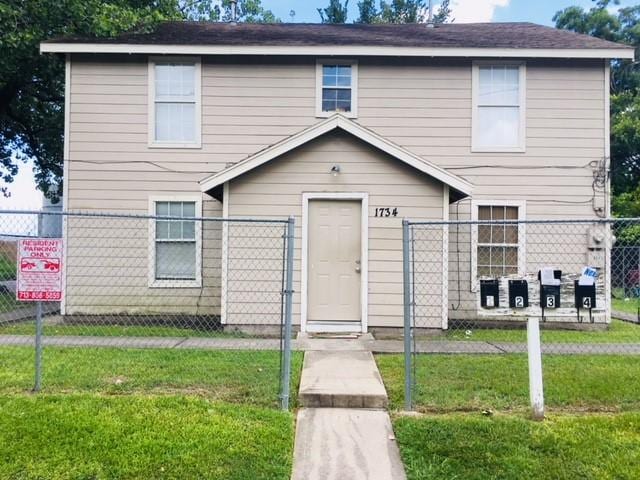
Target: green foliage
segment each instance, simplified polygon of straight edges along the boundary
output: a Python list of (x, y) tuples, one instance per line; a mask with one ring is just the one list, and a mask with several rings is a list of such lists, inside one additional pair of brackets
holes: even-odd
[(318, 8), (317, 10), (321, 18), (322, 23), (338, 24), (342, 24), (346, 23), (348, 10), (348, 6), (349, 0), (344, 1), (346, 2), (342, 6), (341, 0), (330, 0), (329, 5), (324, 8)]
[[(630, 203), (637, 202), (638, 186), (640, 179), (640, 73), (635, 62), (626, 60), (612, 62), (611, 131), (612, 182), (613, 192), (616, 197), (622, 194), (629, 193), (635, 200), (626, 197), (622, 199), (614, 198), (613, 205), (614, 213), (619, 216), (628, 216), (625, 210)], [(620, 4), (619, 0), (594, 0), (594, 6), (588, 10), (578, 6), (572, 6), (558, 12), (553, 17), (557, 27), (602, 38), (607, 40), (625, 43), (635, 47), (636, 55), (640, 54), (640, 5), (621, 8), (616, 12), (609, 11), (609, 6)]]
[[(0, 177), (3, 181), (2, 191), (6, 196), (21, 163), (30, 158), (34, 159), (34, 173), (38, 188), (51, 198), (58, 198), (62, 191), (64, 104), (64, 60), (57, 56), (39, 54), (39, 42), (55, 37), (71, 35), (95, 37), (111, 37), (126, 31), (148, 31), (159, 22), (169, 20), (225, 20), (228, 16), (229, 0), (223, 0), (221, 7), (207, 0), (4, 0), (0, 4)], [(272, 12), (262, 9), (260, 0), (239, 0), (239, 20), (248, 22), (277, 21)]]
[[(428, 21), (428, 2), (424, 0), (392, 0), (389, 2), (381, 0), (377, 9), (375, 0), (364, 0), (358, 3), (359, 17), (355, 22), (368, 24), (375, 23), (415, 23)], [(434, 14), (433, 19), (433, 23), (444, 23), (453, 21), (452, 16), (452, 11), (450, 7), (450, 0), (443, 0)]]

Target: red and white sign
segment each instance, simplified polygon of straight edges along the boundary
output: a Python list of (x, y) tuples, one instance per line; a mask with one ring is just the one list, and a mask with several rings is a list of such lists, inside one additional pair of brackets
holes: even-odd
[(18, 245), (18, 258), (16, 298), (20, 301), (60, 301), (62, 297), (62, 274), (63, 240), (56, 238), (35, 238), (33, 239), (20, 239)]

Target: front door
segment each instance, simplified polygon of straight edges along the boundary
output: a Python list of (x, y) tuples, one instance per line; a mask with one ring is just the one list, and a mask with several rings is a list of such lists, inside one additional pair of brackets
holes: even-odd
[(308, 237), (308, 320), (312, 322), (361, 322), (361, 202), (350, 200), (318, 200), (309, 200)]

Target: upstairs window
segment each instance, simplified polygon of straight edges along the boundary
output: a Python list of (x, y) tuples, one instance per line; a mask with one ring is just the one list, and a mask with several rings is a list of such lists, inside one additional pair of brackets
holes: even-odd
[(515, 152), (524, 151), (525, 147), (525, 67), (521, 64), (473, 64), (473, 118), (472, 147), (473, 151), (506, 152)]
[(357, 117), (357, 66), (356, 62), (346, 61), (317, 62), (317, 116), (322, 117), (326, 117), (336, 113), (341, 113), (350, 117)]
[(200, 147), (200, 63), (192, 61), (158, 61), (150, 62), (150, 85), (151, 89), (150, 102), (150, 146), (183, 147)]

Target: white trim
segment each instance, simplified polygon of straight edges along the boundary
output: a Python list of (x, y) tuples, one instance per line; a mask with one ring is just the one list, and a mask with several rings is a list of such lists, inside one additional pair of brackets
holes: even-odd
[(316, 64), (316, 117), (321, 118), (327, 118), (337, 113), (332, 111), (326, 112), (322, 110), (323, 71), (323, 65), (346, 65), (351, 66), (351, 112), (340, 112), (345, 116), (349, 118), (357, 118), (358, 114), (358, 62), (355, 60), (333, 59), (317, 59)]
[[(606, 59), (604, 62), (604, 125), (604, 159), (607, 176), (607, 180), (604, 194), (605, 196), (605, 214), (607, 218), (611, 218), (611, 161), (610, 136), (610, 62)], [(608, 324), (611, 322), (611, 275), (612, 270), (611, 259), (612, 236), (611, 225), (608, 225), (608, 240), (606, 244), (605, 259), (606, 264), (605, 269), (605, 318)]]
[[(156, 241), (155, 236), (156, 220), (152, 218), (149, 222), (148, 263), (148, 288), (202, 288), (202, 221), (195, 221), (195, 239), (196, 261), (195, 270), (196, 278), (193, 280), (186, 280), (175, 279), (167, 280), (155, 278), (155, 261)], [(149, 214), (155, 216), (155, 204), (158, 202), (195, 202), (195, 211), (196, 217), (202, 217), (202, 197), (193, 195), (165, 195), (159, 196), (153, 195), (149, 197)]]
[[(202, 145), (201, 133), (202, 129), (202, 76), (201, 59), (198, 57), (148, 57), (148, 148), (155, 148), (194, 149), (200, 149)], [(155, 140), (155, 67), (156, 63), (164, 63), (173, 61), (184, 63), (193, 63), (195, 66), (195, 138), (195, 142), (159, 142)]]
[[(221, 304), (221, 324), (224, 325), (227, 323), (227, 303), (228, 281), (228, 252), (229, 230), (229, 224), (227, 221), (223, 221), (222, 226), (222, 247), (221, 270), (221, 294), (220, 298)], [(223, 219), (229, 219), (229, 201), (230, 193), (229, 191), (230, 185), (227, 181), (223, 186), (223, 196), (222, 215)]]
[[(359, 325), (362, 333), (366, 333), (368, 328), (368, 232), (368, 193), (362, 192), (308, 192), (302, 194), (302, 246), (301, 269), (301, 331), (307, 333), (308, 290), (308, 227), (309, 201), (316, 199), (345, 200), (361, 200), (361, 321)], [(340, 322), (335, 322), (336, 331), (346, 331), (339, 329)]]
[[(519, 61), (495, 61), (477, 60), (472, 63), (472, 130), (471, 134), (472, 140), (471, 152), (508, 153), (524, 153), (526, 150), (526, 66), (525, 62)], [(514, 146), (492, 146), (478, 145), (478, 134), (479, 130), (478, 125), (478, 111), (480, 106), (478, 105), (479, 79), (479, 66), (515, 66), (519, 67), (519, 130), (518, 145)]]
[[(444, 331), (448, 328), (448, 312), (449, 272), (449, 225), (444, 223), (442, 230), (442, 251), (443, 255), (442, 264), (442, 322), (441, 326)], [(449, 186), (443, 184), (443, 222), (449, 222)]]
[[(69, 140), (70, 128), (71, 82), (71, 61), (70, 54), (67, 54), (65, 60), (65, 82), (64, 105), (64, 127), (63, 150), (63, 184), (62, 207), (62, 211), (68, 211), (69, 207), (68, 203), (69, 199), (69, 172), (70, 150), (70, 138)], [(62, 218), (63, 252), (62, 273), (63, 293), (60, 308), (61, 316), (66, 314), (67, 269), (68, 251), (68, 218), (65, 214)]]
[[(502, 200), (480, 199), (471, 199), (471, 221), (478, 221), (478, 206), (497, 206), (518, 207), (518, 220), (526, 220), (526, 200)], [(478, 224), (472, 224), (471, 233), (471, 292), (477, 292), (478, 282), (477, 266), (478, 228)], [(518, 275), (526, 275), (526, 224), (520, 222), (518, 225)]]
[(328, 46), (307, 46), (273, 45), (263, 46), (241, 45), (187, 45), (133, 44), (67, 43), (43, 42), (40, 46), (40, 53), (99, 53), (122, 54), (183, 55), (270, 55), (332, 56), (337, 55), (354, 57), (361, 56), (421, 57), (474, 57), (497, 58), (557, 58), (634, 59), (634, 49), (621, 46), (617, 48), (589, 49), (516, 48), (487, 48), (417, 47), (332, 45)]
[(448, 185), (454, 189), (467, 195), (472, 193), (472, 185), (463, 179), (393, 143), (372, 131), (352, 121), (340, 114), (335, 114), (329, 118), (318, 123), (261, 151), (230, 167), (206, 178), (200, 182), (201, 190), (206, 192), (286, 153), (332, 130), (339, 128), (349, 133), (426, 174)]
[(353, 333), (361, 330), (361, 322), (317, 322), (311, 321), (306, 324), (306, 330), (303, 332), (312, 333)]

